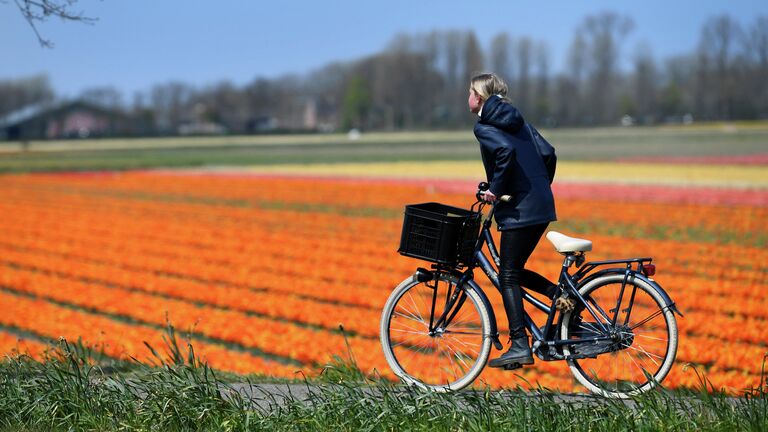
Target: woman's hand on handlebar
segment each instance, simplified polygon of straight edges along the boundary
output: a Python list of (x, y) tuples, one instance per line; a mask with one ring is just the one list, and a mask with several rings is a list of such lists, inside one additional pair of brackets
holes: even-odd
[(490, 203), (496, 202), (497, 198), (495, 194), (493, 194), (490, 190), (486, 190), (484, 191), (480, 191), (478, 194), (480, 199), (485, 202)]
[(509, 202), (513, 199), (511, 195), (503, 195), (498, 197), (489, 191), (478, 191), (477, 196), (478, 200), (487, 203), (493, 203), (498, 201)]
[(490, 186), (487, 182), (482, 182), (478, 184), (478, 191), (476, 195), (477, 199), (482, 202), (488, 203), (492, 203), (498, 200), (506, 202), (510, 201), (512, 197), (509, 195), (505, 195), (498, 197), (490, 191)]

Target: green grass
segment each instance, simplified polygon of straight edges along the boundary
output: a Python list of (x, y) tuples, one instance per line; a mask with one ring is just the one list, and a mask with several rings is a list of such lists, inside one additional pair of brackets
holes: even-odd
[[(218, 165), (254, 165), (273, 164), (455, 160), (479, 160), (479, 148), (470, 130), (449, 132), (387, 133), (365, 134), (360, 141), (349, 141), (342, 135), (316, 135), (186, 138), (168, 138), (43, 142), (31, 142), (28, 152), (20, 152), (18, 143), (0, 142), (0, 172), (60, 171), (65, 170), (122, 170), (142, 168)], [(551, 130), (544, 134), (556, 146), (559, 160), (613, 160), (619, 158), (643, 156), (708, 156), (747, 155), (767, 152), (768, 126), (733, 129), (708, 128), (616, 128)]]
[(319, 377), (304, 381), (305, 395), (249, 393), (231, 382), (251, 384), (246, 378), (230, 375), (225, 378), (197, 358), (191, 345), (180, 348), (170, 326), (165, 355), (153, 350), (157, 361), (152, 364), (134, 363), (129, 371), (107, 370), (102, 365), (104, 360), (98, 352), (82, 346), (61, 341), (58, 349), (41, 362), (27, 357), (6, 358), (0, 364), (0, 431), (129, 430), (185, 431), (190, 430), (235, 431), (260, 430), (297, 431), (390, 431), (583, 430), (597, 431), (650, 430), (698, 431), (703, 430), (746, 430), (763, 431), (768, 428), (768, 388), (764, 372), (761, 385), (738, 398), (730, 398), (714, 391), (702, 376), (700, 389), (688, 391), (654, 391), (629, 401), (620, 401), (598, 397), (567, 398), (543, 389), (529, 393), (516, 389), (493, 392), (487, 389), (444, 394), (428, 392), (365, 376), (357, 368), (353, 357), (339, 358), (325, 367)]

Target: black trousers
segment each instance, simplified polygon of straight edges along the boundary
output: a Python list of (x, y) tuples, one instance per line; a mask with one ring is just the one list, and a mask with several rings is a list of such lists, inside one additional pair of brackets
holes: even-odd
[(556, 292), (556, 286), (547, 279), (539, 274), (524, 268), (527, 261), (547, 227), (547, 223), (514, 229), (501, 231), (500, 254), (501, 263), (499, 277), (501, 292), (509, 324), (510, 336), (514, 338), (524, 336), (525, 332), (521, 286), (546, 295), (552, 299)]

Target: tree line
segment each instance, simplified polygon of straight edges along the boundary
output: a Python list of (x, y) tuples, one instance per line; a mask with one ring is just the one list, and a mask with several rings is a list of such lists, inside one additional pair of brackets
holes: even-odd
[[(507, 80), (511, 99), (531, 122), (547, 127), (616, 125), (623, 119), (640, 125), (689, 120), (704, 121), (768, 118), (768, 17), (762, 15), (744, 27), (728, 15), (714, 16), (702, 25), (697, 47), (690, 53), (659, 60), (647, 44), (628, 50), (625, 42), (635, 27), (632, 18), (609, 12), (586, 17), (573, 35), (562, 70), (553, 71), (551, 54), (546, 43), (528, 37), (499, 33), (483, 48), (473, 31), (448, 30), (396, 35), (381, 52), (355, 61), (332, 63), (303, 75), (289, 75), (271, 79), (257, 78), (242, 87), (226, 81), (200, 88), (181, 82), (160, 83), (128, 100), (115, 86), (87, 89), (79, 97), (85, 101), (122, 112), (132, 120), (136, 134), (175, 134), (180, 131), (244, 133), (308, 130), (368, 130), (439, 129), (465, 127), (474, 121), (465, 108), (469, 78), (476, 73), (493, 70)], [(39, 76), (0, 82), (0, 117), (29, 104), (55, 101), (56, 96), (46, 77)]]

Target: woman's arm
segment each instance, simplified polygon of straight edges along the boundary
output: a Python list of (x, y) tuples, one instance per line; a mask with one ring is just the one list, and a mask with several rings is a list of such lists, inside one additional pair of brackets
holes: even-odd
[(511, 193), (511, 190), (506, 190), (510, 186), (513, 175), (513, 163), (515, 152), (513, 148), (502, 132), (491, 126), (482, 126), (475, 129), (475, 133), (480, 143), (488, 153), (493, 156), (494, 168), (490, 179), (489, 177), (490, 190), (494, 195), (499, 196)]

